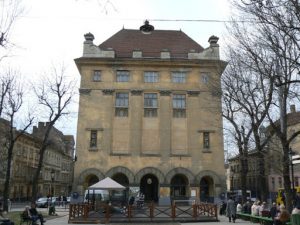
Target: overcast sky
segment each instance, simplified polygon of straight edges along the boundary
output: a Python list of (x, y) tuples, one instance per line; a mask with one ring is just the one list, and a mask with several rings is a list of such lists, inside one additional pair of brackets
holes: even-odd
[[(73, 60), (81, 56), (84, 38), (83, 35), (89, 32), (93, 33), (95, 37), (94, 44), (98, 45), (110, 37), (124, 27), (128, 29), (138, 29), (147, 18), (156, 29), (181, 30), (205, 48), (208, 47), (208, 39), (211, 35), (215, 35), (220, 38), (221, 52), (225, 33), (225, 24), (214, 22), (187, 22), (175, 21), (167, 22), (158, 20), (162, 19), (179, 20), (228, 20), (230, 12), (227, 0), (108, 0), (23, 0), (23, 5), (25, 9), (24, 15), (19, 19), (15, 25), (11, 36), (11, 40), (18, 48), (14, 50), (14, 57), (6, 58), (6, 63), (19, 69), (23, 76), (35, 79), (42, 73), (48, 71), (52, 63), (64, 63), (67, 67), (68, 74), (78, 80), (78, 87), (79, 85), (80, 76), (75, 65)], [(76, 134), (76, 116), (74, 116), (70, 122), (58, 125), (58, 128), (63, 129), (64, 134)], [(74, 106), (75, 112), (79, 106)], [(106, 6), (104, 2), (109, 2)]]

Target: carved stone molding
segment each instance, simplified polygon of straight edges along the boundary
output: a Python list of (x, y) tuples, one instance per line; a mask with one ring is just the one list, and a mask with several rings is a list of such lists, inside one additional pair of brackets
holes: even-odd
[(139, 96), (142, 95), (143, 91), (143, 90), (138, 89), (134, 89), (132, 90), (131, 91), (131, 95), (135, 96)]
[(160, 90), (160, 95), (163, 96), (170, 96), (172, 92), (169, 90)]
[(200, 92), (201, 91), (193, 90), (189, 90), (188, 89), (187, 94), (192, 97), (196, 97), (199, 96)]
[(114, 90), (112, 89), (103, 89), (102, 91), (104, 95), (112, 95), (114, 92)]
[(91, 90), (92, 89), (84, 89), (80, 88), (79, 91), (80, 94), (84, 94), (85, 95), (90, 94)]

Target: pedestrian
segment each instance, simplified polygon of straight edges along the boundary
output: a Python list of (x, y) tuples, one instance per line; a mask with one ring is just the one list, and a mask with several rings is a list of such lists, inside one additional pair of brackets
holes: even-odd
[(46, 222), (44, 219), (42, 214), (40, 212), (39, 214), (36, 208), (36, 204), (35, 203), (31, 203), (31, 208), (29, 210), (30, 216), (32, 219), (33, 223), (36, 223), (37, 220), (40, 220), (41, 225), (43, 225), (44, 222)]
[(278, 212), (278, 210), (277, 206), (275, 202), (273, 202), (272, 207), (270, 209), (270, 215), (273, 221), (274, 221), (276, 216), (277, 216)]
[(4, 216), (4, 214), (2, 206), (2, 202), (0, 202), (0, 225), (14, 225), (14, 222), (13, 222), (9, 219)]
[(277, 215), (274, 219), (274, 225), (285, 225), (288, 220), (289, 222), (290, 216), (290, 215), (288, 211), (286, 210), (284, 205), (280, 205), (279, 209), (279, 213)]
[(226, 204), (225, 201), (222, 201), (220, 208), (220, 215), (225, 215), (226, 208)]
[(226, 211), (226, 215), (229, 219), (229, 222), (233, 221), (233, 223), (235, 223), (236, 217), (236, 205), (231, 196), (230, 198), (229, 196), (229, 200), (227, 202)]
[(292, 215), (296, 214), (300, 214), (300, 208), (295, 207), (292, 211)]
[(236, 210), (237, 213), (241, 213), (242, 212), (242, 208), (243, 208), (240, 202), (238, 202)]

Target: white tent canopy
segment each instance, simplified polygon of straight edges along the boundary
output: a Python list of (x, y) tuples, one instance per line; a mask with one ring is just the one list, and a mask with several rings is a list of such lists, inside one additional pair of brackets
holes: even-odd
[(104, 190), (123, 190), (126, 188), (109, 177), (107, 177), (102, 180), (88, 187), (89, 190), (97, 190), (95, 189)]

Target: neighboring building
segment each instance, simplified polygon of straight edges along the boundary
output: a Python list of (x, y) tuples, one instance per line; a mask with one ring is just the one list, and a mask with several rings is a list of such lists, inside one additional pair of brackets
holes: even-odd
[[(52, 194), (55, 196), (62, 195), (70, 195), (71, 187), (73, 180), (73, 173), (74, 163), (73, 159), (74, 151), (74, 144), (75, 144), (73, 136), (69, 135), (65, 135), (54, 127), (50, 133), (50, 137), (49, 139), (50, 143), (44, 155), (44, 163), (40, 175), (38, 186), (38, 196), (46, 196)], [(32, 134), (25, 133), (16, 141), (14, 149), (14, 155), (12, 163), (11, 178), (10, 198), (14, 200), (26, 200), (30, 199), (32, 191), (32, 182), (33, 176), (37, 168), (39, 157), (39, 148), (41, 144), (41, 137), (46, 126), (46, 123), (39, 122), (38, 127), (34, 127)], [(1, 166), (0, 172), (1, 176), (0, 185), (0, 196), (2, 192), (3, 194), (5, 171), (5, 166)], [(55, 173), (54, 181), (52, 182), (50, 173), (51, 174), (52, 169)], [(5, 157), (0, 159), (0, 164), (5, 165)], [(0, 124), (7, 123), (7, 121), (1, 119)], [(2, 144), (5, 140), (2, 136)]]
[[(274, 200), (279, 188), (283, 188), (284, 184), (283, 181), (281, 165), (282, 159), (282, 151), (280, 142), (277, 136), (275, 134), (267, 145), (265, 149), (265, 175), (267, 179), (266, 188), (268, 191), (268, 195), (270, 199)], [(254, 198), (261, 188), (258, 182), (259, 171), (258, 170), (259, 167), (257, 157), (257, 151), (249, 151), (248, 164), (247, 189), (252, 191)], [(230, 186), (232, 190), (237, 190), (241, 189), (240, 176), (240, 169), (239, 156), (229, 159), (230, 174), (228, 178), (230, 181)], [(295, 132), (300, 130), (300, 112), (296, 111), (295, 105), (292, 105), (290, 113), (287, 115), (288, 135), (290, 136)], [(291, 148), (296, 154), (300, 154), (300, 135), (294, 139), (290, 146)], [(299, 165), (294, 165), (294, 185), (299, 187), (300, 177), (300, 169)], [(271, 130), (271, 126), (265, 129), (266, 131)]]
[(227, 63), (220, 60), (218, 38), (214, 36), (209, 38), (210, 46), (205, 49), (181, 31), (161, 30), (154, 30), (153, 26), (146, 23), (138, 30), (122, 29), (98, 46), (93, 44), (94, 37), (91, 33), (85, 34), (83, 56), (74, 60), (81, 75), (80, 97), (76, 149), (77, 161), (75, 166), (74, 183), (74, 190), (82, 194), (87, 187), (107, 176), (128, 187), (137, 187), (144, 193), (146, 200), (169, 202), (173, 199), (203, 198), (201, 200), (212, 200), (226, 190), (225, 178), (220, 86), (220, 77)]

